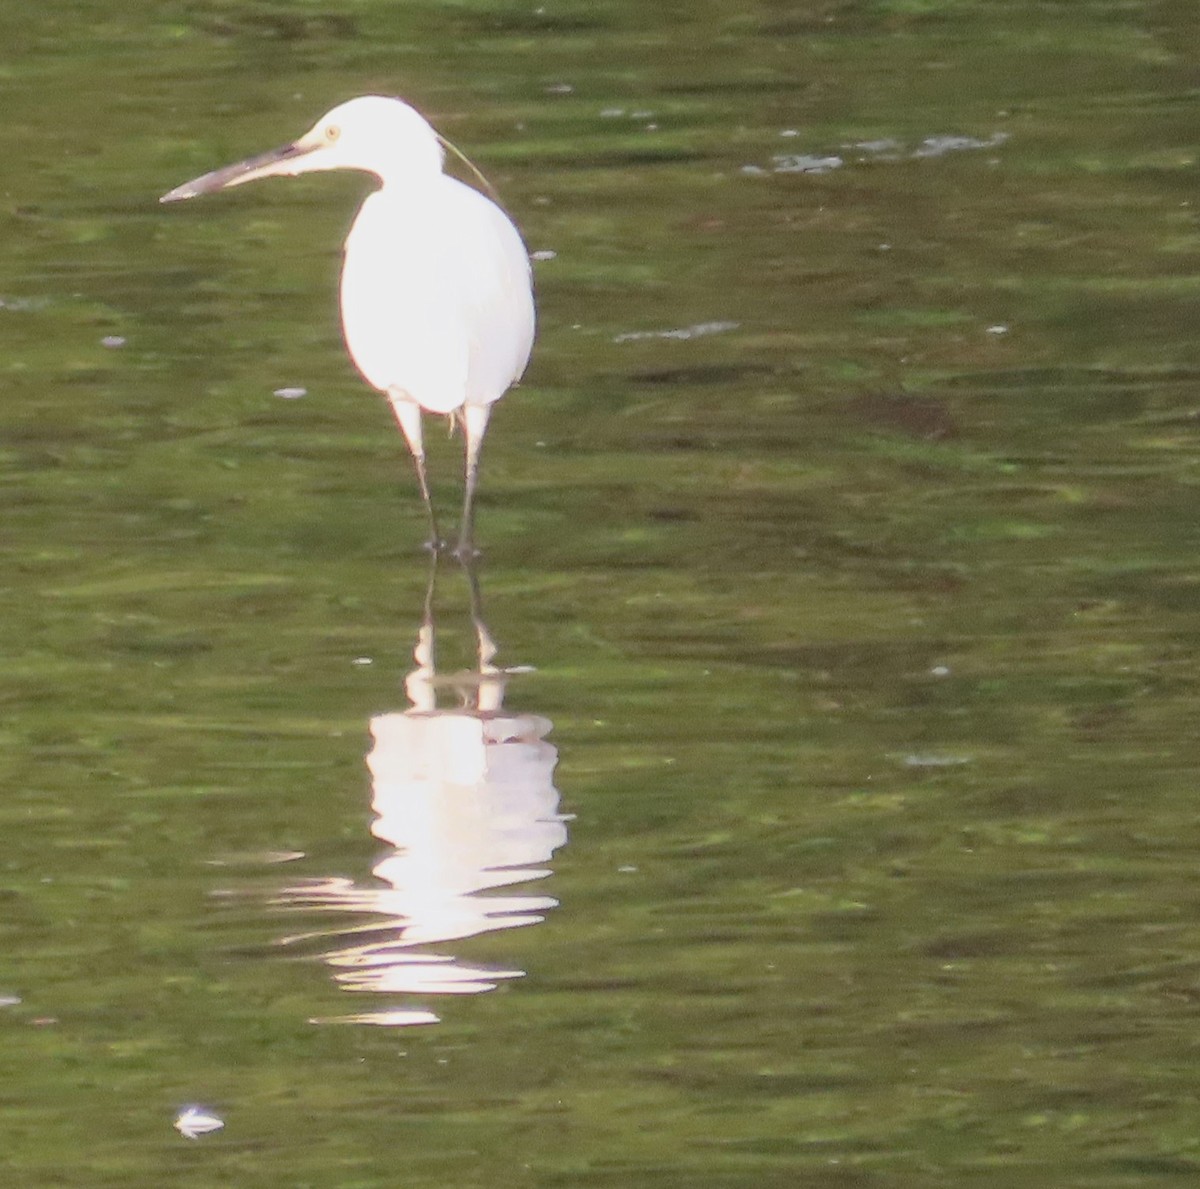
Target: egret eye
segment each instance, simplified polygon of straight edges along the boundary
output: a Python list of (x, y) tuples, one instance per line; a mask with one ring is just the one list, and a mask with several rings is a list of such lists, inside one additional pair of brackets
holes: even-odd
[(339, 139), (341, 132), (341, 128), (333, 123), (325, 127), (324, 134), (325, 140), (329, 143), (334, 143)]

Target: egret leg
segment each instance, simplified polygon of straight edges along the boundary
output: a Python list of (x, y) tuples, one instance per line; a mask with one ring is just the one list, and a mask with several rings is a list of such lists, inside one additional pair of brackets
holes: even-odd
[(459, 540), (456, 552), (461, 559), (471, 558), (479, 554), (474, 544), (474, 500), (478, 479), (481, 449), (491, 410), (491, 405), (475, 405), (467, 404), (460, 410), (461, 422), (464, 428), (465, 444), (465, 494)]
[(407, 399), (390, 397), (390, 402), (397, 422), (404, 434), (414, 460), (420, 491), (428, 514), (431, 536), (426, 546), (435, 552), (442, 547), (442, 543), (431, 499), (425, 464), (420, 407)]

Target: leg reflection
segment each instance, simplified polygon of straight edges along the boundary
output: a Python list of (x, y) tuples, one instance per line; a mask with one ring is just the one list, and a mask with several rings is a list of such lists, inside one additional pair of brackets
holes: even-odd
[[(338, 913), (338, 926), (295, 933), (281, 943), (318, 952), (344, 990), (391, 997), (479, 993), (525, 973), (519, 969), (488, 969), (443, 952), (446, 943), (538, 923), (558, 901), (520, 886), (551, 875), (548, 862), (568, 838), (554, 779), (557, 751), (546, 739), (552, 724), (544, 717), (505, 709), (504, 700), (511, 672), (494, 664), (498, 648), (485, 622), (479, 577), (471, 558), (463, 558), (476, 651), (474, 668), (444, 675), (436, 671), (437, 558), (433, 558), (413, 655), (415, 664), (404, 680), (410, 706), (370, 719), (372, 746), (366, 757), (375, 816), (371, 832), (389, 848), (373, 868), (374, 882), (364, 885), (348, 880), (316, 880), (285, 889), (277, 900), (298, 911)], [(413, 1023), (410, 1004), (393, 1003), (382, 1009), (333, 1018), (374, 1023)]]

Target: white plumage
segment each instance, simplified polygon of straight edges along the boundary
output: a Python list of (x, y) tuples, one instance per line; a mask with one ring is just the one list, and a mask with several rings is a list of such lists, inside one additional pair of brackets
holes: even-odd
[(404, 394), (428, 412), (448, 414), (466, 404), (491, 405), (523, 374), (533, 341), (534, 319), (526, 251), (513, 225), (489, 199), (453, 178), (440, 174), (435, 185), (385, 188), (365, 199), (347, 239), (341, 289), (343, 330), (349, 352), (365, 378), (381, 391)]

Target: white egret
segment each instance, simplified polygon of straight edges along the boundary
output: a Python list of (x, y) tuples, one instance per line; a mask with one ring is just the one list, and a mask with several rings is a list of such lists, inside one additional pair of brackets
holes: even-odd
[(463, 429), (465, 440), (465, 490), (458, 552), (473, 553), (473, 507), (482, 441), (493, 404), (523, 375), (532, 349), (535, 315), (529, 257), (521, 236), (509, 217), (489, 198), (443, 172), (445, 141), (415, 109), (398, 99), (364, 95), (334, 107), (297, 141), (201, 176), (170, 191), (160, 201), (178, 201), (266, 177), (338, 169), (360, 170), (377, 176), (381, 186), (364, 200), (346, 239), (341, 284), (341, 317), (348, 352), (366, 380), (386, 395), (413, 454), (421, 493), (429, 515), (434, 550), (440, 543), (427, 476), (422, 435), (421, 411), (444, 414)]

